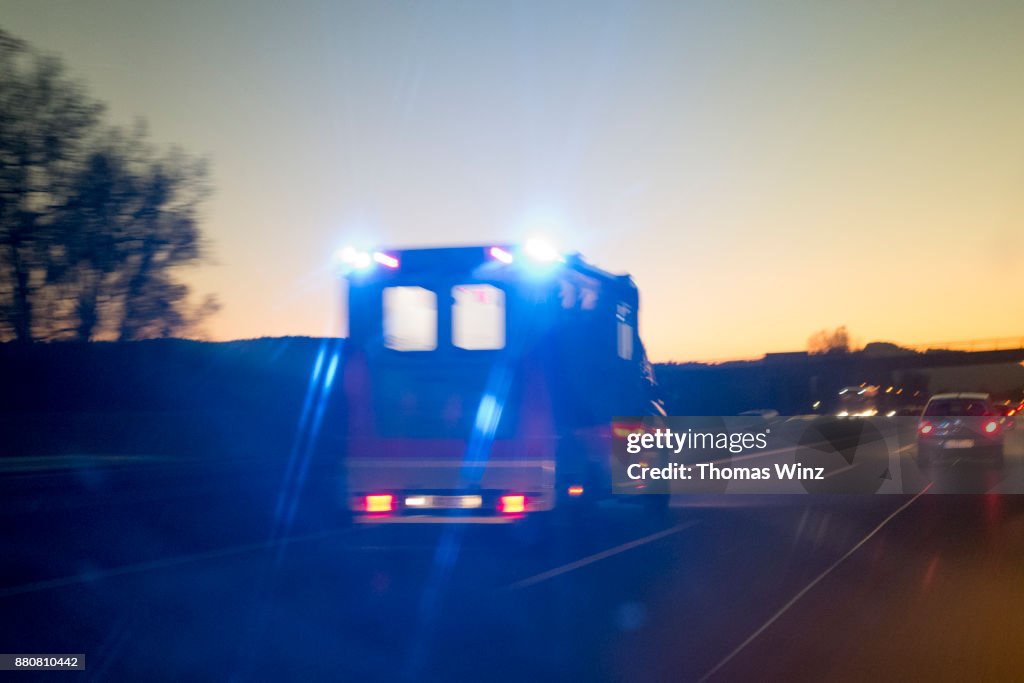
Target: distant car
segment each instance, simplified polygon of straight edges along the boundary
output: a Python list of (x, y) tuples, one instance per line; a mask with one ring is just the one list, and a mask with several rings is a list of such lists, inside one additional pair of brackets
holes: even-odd
[(930, 464), (946, 456), (965, 457), (983, 457), (999, 462), (1003, 460), (1004, 434), (1007, 428), (1007, 418), (1000, 415), (986, 393), (947, 393), (932, 396), (928, 402), (919, 421), (917, 431), (918, 461), (922, 464)]
[(896, 416), (901, 417), (919, 417), (923, 414), (924, 406), (920, 405), (915, 405), (911, 404), (903, 407), (897, 410)]
[(1008, 403), (996, 406), (996, 410), (999, 415), (1005, 418), (1004, 423), (1006, 430), (1012, 430), (1015, 426), (1015, 417), (1020, 413), (1019, 406)]
[(838, 400), (838, 408), (836, 413), (837, 417), (871, 417), (879, 414), (878, 405), (878, 399), (879, 387), (875, 385), (865, 385), (861, 386), (850, 386), (840, 389), (837, 396)]

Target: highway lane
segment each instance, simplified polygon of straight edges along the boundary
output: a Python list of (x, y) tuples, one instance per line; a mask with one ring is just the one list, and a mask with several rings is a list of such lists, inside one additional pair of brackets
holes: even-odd
[[(38, 584), (3, 596), (5, 613), (21, 614), (16, 633), (4, 633), (5, 642), (32, 648), (53, 640), (48, 649), (87, 649), (100, 664), (109, 657), (114, 670), (138, 676), (161, 676), (150, 654), (170, 648), (173, 675), (200, 670), (219, 676), (243, 671), (251, 660), (256, 671), (274, 671), (283, 676), (293, 668), (327, 676), (331, 670), (372, 677), (395, 673), (413, 679), (443, 673), (460, 678), (516, 672), (534, 677), (550, 670), (597, 676), (607, 667), (628, 667), (627, 651), (663, 628), (686, 633), (698, 622), (702, 633), (738, 633), (731, 618), (749, 623), (764, 596), (791, 590), (835, 552), (830, 546), (857, 534), (847, 525), (828, 520), (828, 511), (788, 509), (786, 535), (795, 535), (800, 526), (815, 531), (795, 546), (787, 537), (785, 548), (803, 559), (798, 563), (779, 558), (777, 545), (765, 544), (766, 532), (735, 511), (700, 510), (667, 527), (627, 513), (612, 513), (602, 531), (541, 548), (521, 546), (501, 528), (356, 528), (298, 538), (280, 555), (274, 547), (242, 547), (123, 566), (121, 571), (106, 572), (95, 567), (62, 583)], [(653, 536), (678, 526), (678, 531), (524, 588), (516, 584), (616, 546)], [(131, 631), (124, 642), (111, 643), (111, 628)], [(830, 541), (817, 541), (822, 525), (833, 527)], [(784, 515), (776, 513), (771, 519), (777, 526)]]
[(1024, 614), (1024, 584), (1020, 581), (1024, 557), (1024, 503), (1019, 496), (936, 496), (925, 496), (862, 548), (860, 557), (841, 566), (815, 588), (823, 599), (807, 599), (794, 606), (719, 672), (721, 680), (743, 679), (755, 676), (773, 680), (1020, 680), (1022, 673), (1020, 651)]
[[(43, 472), (3, 477), (2, 522), (13, 530), (0, 585), (3, 651), (88, 653), (86, 680), (195, 678), (253, 680), (300, 674), (319, 679), (543, 679), (558, 675), (613, 680), (698, 680), (714, 670), (711, 680), (764, 679), (804, 680), (907, 677), (923, 672), (949, 678), (1012, 673), (1024, 603), (1018, 574), (1024, 554), (1024, 507), (1019, 496), (827, 496), (727, 497), (679, 500), (666, 518), (652, 520), (630, 506), (608, 506), (579, 527), (558, 530), (538, 544), (505, 527), (347, 527), (329, 510), (326, 492), (311, 485), (302, 496), (309, 502), (285, 534), (272, 535), (273, 515), (253, 513), (277, 492), (274, 468), (231, 478), (229, 466), (148, 464), (144, 476), (136, 465), (118, 473)], [(1016, 440), (1007, 463), (1016, 477), (1022, 462)], [(970, 478), (985, 472), (969, 463), (949, 464)]]

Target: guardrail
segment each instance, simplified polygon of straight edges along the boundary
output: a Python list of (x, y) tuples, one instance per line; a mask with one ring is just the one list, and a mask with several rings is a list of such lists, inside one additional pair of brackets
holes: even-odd
[[(968, 340), (937, 342), (901, 344), (896, 345), (902, 349), (923, 353), (930, 351), (951, 351), (972, 352), (1024, 350), (1024, 336), (1016, 337), (984, 338)], [(785, 356), (785, 353), (772, 353), (759, 357), (732, 357), (689, 359), (684, 361), (674, 361), (679, 364), (696, 363), (712, 365), (742, 361), (757, 361), (764, 360), (766, 356)], [(852, 349), (855, 353), (864, 349)]]
[(900, 345), (905, 348), (921, 352), (941, 350), (956, 351), (999, 351), (1024, 349), (1024, 337), (1004, 337), (1000, 338), (988, 338), (950, 342), (934, 342), (923, 344), (912, 344)]

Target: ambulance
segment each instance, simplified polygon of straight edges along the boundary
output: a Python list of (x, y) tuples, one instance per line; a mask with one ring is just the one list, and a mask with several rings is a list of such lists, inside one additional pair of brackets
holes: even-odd
[(358, 522), (457, 522), (508, 523), (601, 499), (612, 493), (611, 458), (615, 416), (664, 415), (651, 367), (638, 334), (638, 291), (630, 277), (600, 270), (576, 254), (564, 254), (537, 240), (524, 243), (442, 248), (342, 250), (339, 254), (345, 288), (347, 331), (340, 368), (346, 422), (342, 498)]

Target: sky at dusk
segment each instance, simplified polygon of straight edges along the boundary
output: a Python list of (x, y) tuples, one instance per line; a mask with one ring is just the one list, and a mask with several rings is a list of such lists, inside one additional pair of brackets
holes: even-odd
[(210, 260), (182, 274), (198, 294), (216, 293), (225, 307), (207, 326), (213, 339), (338, 333), (338, 299), (330, 255), (351, 241), (406, 246), (507, 242), (539, 231), (605, 269), (633, 274), (642, 294), (642, 334), (653, 360), (723, 359), (802, 349), (815, 330), (847, 324), (855, 341), (921, 342), (1024, 336), (1024, 3), (952, 2), (459, 2), (185, 2), (0, 0), (0, 27), (63, 59), (119, 124), (145, 117), (154, 139), (211, 159), (214, 194), (203, 213)]

